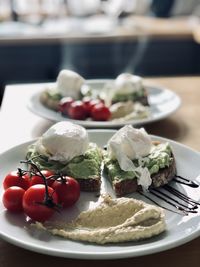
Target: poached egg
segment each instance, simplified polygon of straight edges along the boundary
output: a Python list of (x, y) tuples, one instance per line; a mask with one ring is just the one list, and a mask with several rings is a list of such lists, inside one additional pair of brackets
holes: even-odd
[(71, 123), (72, 122), (63, 121), (55, 124), (51, 127), (40, 137), (36, 143), (36, 149), (40, 154), (48, 156), (48, 159), (63, 162), (68, 162), (76, 156), (83, 155), (88, 148), (89, 142), (88, 134), (86, 130), (82, 126)]
[(144, 189), (148, 189), (152, 181), (148, 170), (146, 167), (138, 166), (137, 168), (133, 162), (134, 159), (139, 159), (142, 157), (146, 156), (150, 153), (152, 146), (151, 138), (143, 128), (139, 129), (133, 128), (132, 125), (126, 125), (114, 134), (108, 142), (108, 146), (107, 146), (109, 157), (117, 159), (121, 169), (125, 171), (133, 171), (138, 179), (138, 184), (140, 184)]
[(128, 95), (139, 91), (143, 89), (143, 81), (141, 77), (139, 76), (134, 75), (130, 73), (123, 73), (119, 75), (118, 75), (116, 79), (108, 82), (106, 83), (105, 84), (101, 93), (100, 93), (102, 100), (103, 98), (105, 102), (109, 107), (112, 103), (112, 99), (117, 95)]
[(76, 100), (80, 98), (80, 90), (83, 85), (84, 85), (85, 81), (85, 79), (77, 73), (73, 71), (69, 70), (61, 70), (57, 78), (56, 85), (57, 89), (63, 97), (71, 97)]
[(142, 79), (140, 76), (135, 75), (128, 73), (122, 73), (116, 78), (114, 83), (115, 93), (120, 94), (129, 94), (140, 90), (143, 88)]

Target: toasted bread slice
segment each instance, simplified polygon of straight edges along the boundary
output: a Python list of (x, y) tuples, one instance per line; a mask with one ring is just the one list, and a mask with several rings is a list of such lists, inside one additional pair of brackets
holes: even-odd
[[(131, 172), (126, 172), (122, 170), (120, 170), (119, 169), (119, 165), (116, 160), (111, 168), (110, 165), (109, 167), (110, 162), (104, 160), (104, 169), (106, 177), (108, 178), (112, 185), (114, 191), (117, 196), (123, 196), (127, 194), (142, 190), (142, 187), (137, 183), (137, 179), (134, 175), (134, 173), (131, 177)], [(168, 183), (175, 177), (176, 171), (176, 164), (175, 159), (173, 153), (171, 153), (170, 158), (170, 164), (167, 166), (160, 168), (159, 169), (156, 173), (151, 174), (152, 183), (150, 187), (151, 188), (160, 187)], [(115, 176), (113, 176), (112, 169), (118, 170), (119, 174)], [(123, 176), (123, 179), (120, 179), (120, 176)]]
[[(159, 172), (151, 176), (152, 179), (152, 183), (151, 188), (160, 187), (168, 183), (174, 178), (176, 173), (176, 168), (175, 161), (174, 158), (170, 166), (159, 170)], [(141, 185), (140, 187), (137, 183), (137, 179), (133, 178), (134, 179), (130, 179), (118, 181), (117, 180), (111, 181), (112, 183), (112, 185), (116, 195), (119, 196), (123, 196), (127, 194), (142, 190)]]
[(94, 143), (90, 143), (89, 148), (84, 155), (77, 156), (68, 162), (67, 163), (50, 160), (47, 156), (39, 155), (35, 148), (35, 144), (32, 144), (29, 148), (26, 157), (29, 161), (30, 158), (42, 171), (43, 169), (51, 170), (57, 173), (75, 178), (79, 182), (81, 191), (95, 192), (100, 190), (101, 182), (101, 174), (102, 156), (102, 152), (100, 148)]

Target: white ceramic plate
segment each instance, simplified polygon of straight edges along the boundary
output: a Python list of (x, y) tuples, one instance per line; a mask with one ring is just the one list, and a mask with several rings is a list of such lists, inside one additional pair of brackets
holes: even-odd
[[(88, 128), (116, 128), (121, 127), (128, 123), (134, 125), (141, 125), (149, 123), (166, 118), (167, 117), (178, 109), (181, 103), (181, 100), (179, 96), (170, 90), (166, 88), (160, 87), (146, 86), (149, 97), (150, 109), (151, 116), (147, 118), (137, 120), (121, 121), (120, 122), (116, 121), (100, 121), (78, 120), (72, 120), (68, 118), (63, 116), (58, 112), (49, 109), (40, 103), (39, 97), (41, 92), (33, 93), (28, 102), (28, 108), (34, 113), (40, 116), (50, 120), (55, 121), (68, 120), (81, 125)], [(112, 80), (108, 80), (103, 79), (101, 80), (88, 80), (87, 82), (93, 90), (101, 90), (106, 82), (110, 81)]]
[[(181, 245), (199, 236), (200, 232), (200, 212), (186, 216), (180, 215), (166, 210), (166, 215), (167, 231), (159, 236), (140, 242), (132, 242), (104, 245), (97, 245), (86, 243), (66, 240), (37, 230), (29, 230), (25, 228), (28, 224), (25, 219), (24, 215), (18, 215), (12, 214), (6, 211), (0, 201), (0, 236), (7, 241), (15, 245), (40, 253), (62, 257), (85, 259), (112, 259), (132, 257), (150, 254), (162, 251)], [(153, 139), (170, 142), (173, 148), (174, 154), (176, 158), (178, 173), (183, 176), (196, 180), (199, 173), (200, 154), (178, 143), (154, 136)], [(19, 166), (19, 161), (24, 159), (29, 142), (18, 146), (0, 155), (0, 174), (1, 184), (5, 174)], [(80, 211), (88, 208), (92, 203), (91, 201), (97, 201), (98, 197), (93, 193), (81, 193), (81, 197), (77, 204), (71, 209), (62, 213), (62, 218), (69, 220), (77, 215)], [(89, 130), (90, 141), (95, 141), (100, 146), (105, 145), (107, 141), (113, 134), (114, 130)], [(180, 185), (177, 187), (186, 194), (199, 201), (200, 197), (200, 189), (192, 189), (186, 186)], [(104, 181), (101, 189), (113, 195), (110, 184)], [(142, 199), (152, 204), (152, 203), (136, 193), (130, 196)], [(2, 198), (3, 189), (1, 185), (0, 193)]]

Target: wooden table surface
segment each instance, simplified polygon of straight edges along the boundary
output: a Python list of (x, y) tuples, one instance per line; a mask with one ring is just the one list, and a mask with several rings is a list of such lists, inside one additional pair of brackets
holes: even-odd
[[(94, 265), (99, 266), (103, 265), (108, 266), (120, 265), (127, 266), (171, 266), (182, 267), (186, 266), (199, 267), (200, 261), (200, 236), (194, 240), (187, 243), (176, 248), (150, 255), (126, 259), (110, 260), (95, 260), (95, 262), (91, 260), (78, 260), (49, 256), (40, 254), (23, 249), (10, 244), (3, 240), (0, 240), (0, 266), (4, 267), (19, 266), (54, 266), (66, 266), (72, 263), (74, 267), (86, 265), (90, 267)], [(165, 119), (145, 126), (149, 134), (154, 134), (172, 139), (190, 147), (200, 152), (200, 77), (174, 77), (172, 78), (166, 78), (144, 79), (149, 84), (155, 84), (164, 86), (169, 88), (180, 96), (182, 101), (182, 105), (176, 112)], [(7, 85), (0, 113), (0, 121), (1, 129), (0, 134), (1, 138), (0, 147), (0, 153), (18, 144), (40, 136), (53, 122), (39, 117), (28, 110), (26, 105), (32, 91), (37, 91), (44, 85), (29, 84), (25, 85)]]

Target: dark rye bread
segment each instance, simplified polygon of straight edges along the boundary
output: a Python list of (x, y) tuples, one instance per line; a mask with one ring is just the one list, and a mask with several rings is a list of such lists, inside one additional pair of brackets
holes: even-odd
[(101, 176), (98, 176), (98, 177), (86, 179), (77, 178), (75, 179), (79, 182), (81, 191), (88, 192), (96, 192), (100, 191), (101, 183)]
[[(172, 155), (173, 160), (172, 161), (169, 167), (167, 167), (160, 169), (158, 173), (151, 175), (152, 183), (150, 187), (151, 188), (153, 188), (160, 187), (168, 183), (175, 177), (176, 171), (176, 165), (174, 156)], [(140, 187), (137, 183), (137, 179), (133, 178), (135, 179), (131, 179), (116, 181), (118, 180), (111, 181), (113, 189), (114, 189), (116, 196), (123, 196), (127, 194), (142, 190), (141, 185)]]
[(149, 106), (148, 98), (147, 95), (146, 96), (142, 96), (137, 98), (135, 101), (136, 102), (137, 101), (141, 103), (141, 104), (145, 106)]
[(146, 88), (144, 88), (144, 95), (143, 96), (139, 96), (136, 98), (135, 98), (134, 102), (139, 102), (143, 105), (145, 106), (149, 106), (148, 95)]

